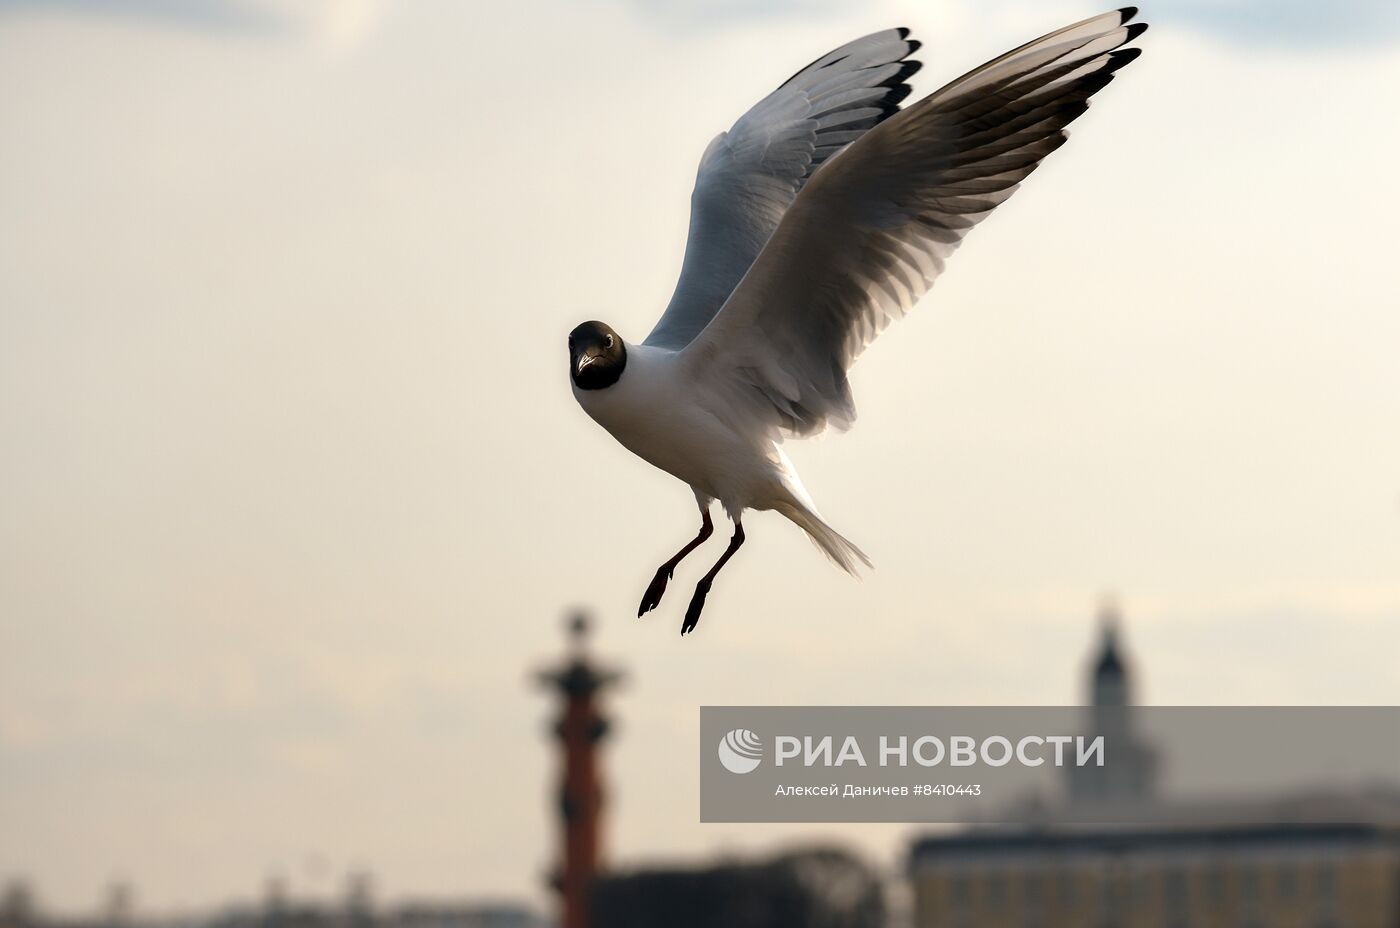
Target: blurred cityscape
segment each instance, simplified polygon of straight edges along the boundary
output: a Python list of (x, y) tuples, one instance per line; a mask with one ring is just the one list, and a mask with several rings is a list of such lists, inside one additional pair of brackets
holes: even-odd
[(262, 900), (254, 905), (233, 905), (214, 911), (159, 918), (143, 915), (136, 906), (133, 886), (121, 882), (110, 887), (100, 910), (87, 917), (58, 919), (48, 916), (40, 906), (34, 889), (22, 880), (9, 881), (0, 900), (0, 925), (4, 928), (205, 928), (542, 928), (549, 923), (521, 905), (446, 901), (415, 901), (389, 906), (377, 906), (373, 897), (371, 876), (355, 872), (346, 878), (344, 895), (337, 903), (327, 904), (294, 899), (281, 880), (270, 880), (265, 887)]
[[(621, 676), (589, 653), (587, 618), (569, 620), (570, 649), (562, 662), (536, 676), (558, 703), (551, 730), (559, 744), (558, 860), (549, 878), (559, 906), (548, 917), (522, 904), (426, 899), (378, 905), (370, 873), (349, 873), (337, 902), (299, 900), (280, 879), (267, 882), (260, 902), (176, 917), (154, 918), (141, 913), (132, 884), (109, 886), (103, 906), (87, 918), (56, 919), (46, 914), (34, 887), (11, 878), (0, 897), (0, 928), (593, 928), (672, 926), (676, 928), (1061, 928), (1398, 928), (1400, 919), (1400, 793), (1343, 791), (1254, 796), (1248, 802), (1197, 800), (1188, 805), (1159, 795), (1159, 751), (1127, 730), (1114, 735), (1131, 746), (1131, 762), (1108, 768), (1069, 768), (1058, 799), (1027, 801), (994, 824), (930, 830), (905, 848), (901, 873), (883, 873), (844, 847), (810, 846), (765, 859), (697, 861), (691, 866), (610, 870), (599, 852), (607, 818), (602, 753), (610, 728), (601, 697)], [(1085, 684), (1091, 717), (1118, 718), (1111, 710), (1132, 704), (1137, 675), (1125, 651), (1121, 616), (1109, 605), (1101, 611)], [(1079, 803), (1115, 808), (1131, 826), (1086, 826), (1065, 812)], [(1302, 823), (1288, 811), (1302, 805), (1328, 812)]]

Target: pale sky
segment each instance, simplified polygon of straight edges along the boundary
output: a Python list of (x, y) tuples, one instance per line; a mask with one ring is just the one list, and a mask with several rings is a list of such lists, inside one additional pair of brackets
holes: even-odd
[(581, 413), (567, 388), (566, 332), (595, 316), (640, 340), (666, 302), (680, 263), (693, 170), (707, 141), (798, 67), (857, 34), (905, 24), (925, 43), (916, 93), (1099, 7), (1069, 0), (943, 0), (528, 3), (0, 0), (0, 877), (27, 876), (51, 910), (91, 910), (112, 878), (132, 880), (140, 909), (167, 912), (256, 897), (265, 878), (281, 874), (297, 896), (336, 893), (346, 868), (372, 868), (384, 895), (548, 900), (540, 881), (553, 859), (551, 708), (529, 675), (561, 650), (560, 619), (577, 603), (599, 615), (597, 647), (630, 677), (611, 704), (609, 855), (619, 865), (765, 851), (820, 834), (895, 867), (916, 828), (698, 825), (696, 734), (699, 704), (1061, 704), (1077, 701), (1099, 595), (1118, 592), (1149, 703), (1396, 703), (1400, 666), (1400, 220), (1400, 14), (1393, 2), (1175, 1), (1146, 6), (1145, 50), (1017, 196), (970, 236), (928, 298), (868, 351), (852, 375), (861, 418), (852, 432), (787, 446), (824, 514), (876, 561), (863, 584), (839, 574), (777, 515), (747, 518), (749, 542), (718, 581), (697, 635), (677, 637), (688, 589), (722, 548), (717, 539), (686, 562), (659, 612), (632, 619), (651, 572), (695, 531), (690, 490), (630, 455)]

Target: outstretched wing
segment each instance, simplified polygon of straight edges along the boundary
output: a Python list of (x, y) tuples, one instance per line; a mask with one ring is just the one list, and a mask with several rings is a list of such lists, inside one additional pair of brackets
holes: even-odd
[(1085, 20), (1036, 40), (974, 70), (872, 129), (826, 164), (806, 184), (753, 265), (714, 320), (684, 351), (683, 362), (746, 426), (773, 434), (812, 435), (831, 425), (847, 428), (856, 417), (846, 373), (856, 358), (892, 319), (901, 316), (926, 292), (967, 232), (1014, 192), (1020, 182), (1068, 138), (1064, 127), (1087, 109), (1090, 97), (1110, 82), (1114, 72), (1138, 56), (1138, 48), (1123, 48), (1147, 27), (1128, 23), (1137, 10), (1127, 8)]
[(911, 91), (905, 80), (919, 69), (921, 63), (904, 59), (920, 46), (901, 28), (875, 33), (838, 48), (804, 68), (742, 116), (729, 131), (718, 135), (703, 153), (692, 197), (689, 233), (681, 275), (669, 306), (644, 343), (674, 349), (683, 348), (711, 321), (767, 241), (804, 182), (832, 154), (898, 110), (898, 105)]

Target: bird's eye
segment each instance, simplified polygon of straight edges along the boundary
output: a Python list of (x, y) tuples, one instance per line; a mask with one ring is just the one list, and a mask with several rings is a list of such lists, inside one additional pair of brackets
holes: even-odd
[(612, 335), (607, 335), (605, 344), (606, 348), (611, 349), (614, 344), (614, 339)]

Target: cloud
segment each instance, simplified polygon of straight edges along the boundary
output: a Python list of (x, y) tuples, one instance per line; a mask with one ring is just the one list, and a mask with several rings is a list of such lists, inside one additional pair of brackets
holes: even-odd
[(1400, 40), (1400, 4), (1392, 0), (1348, 0), (1323, 6), (1309, 0), (1174, 0), (1148, 12), (1163, 22), (1178, 22), (1196, 27), (1231, 42), (1255, 45), (1280, 45), (1301, 48), (1312, 48), (1386, 44)]
[(123, 19), (142, 20), (189, 28), (259, 32), (275, 30), (283, 25), (267, 5), (239, 0), (0, 0), (0, 11), (9, 12), (55, 11)]
[(631, 5), (647, 18), (671, 27), (692, 28), (725, 28), (754, 22), (822, 16), (827, 16), (842, 9), (842, 0), (631, 0)]
[(359, 43), (378, 19), (381, 9), (380, 0), (0, 0), (0, 14), (53, 11), (113, 19), (123, 19), (216, 33), (264, 36), (293, 36), (335, 49), (345, 49)]
[[(1325, 6), (1307, 0), (1144, 0), (1142, 17), (1149, 22), (1193, 28), (1233, 44), (1257, 46), (1274, 45), (1306, 49), (1352, 46), (1379, 45), (1400, 40), (1400, 3), (1395, 0), (1345, 0)], [(848, 6), (835, 0), (632, 0), (633, 7), (650, 18), (675, 26), (731, 26), (745, 22), (784, 17), (791, 19), (833, 14)], [(1045, 4), (1014, 0), (986, 0), (975, 5), (959, 0), (959, 20), (990, 19), (1008, 11), (1020, 12), (1043, 11)], [(1085, 3), (1078, 14), (1087, 16), (1111, 5)], [(946, 19), (948, 2), (941, 3), (935, 10), (940, 19)]]
[[(1155, 23), (1187, 26), (1233, 44), (1318, 49), (1352, 46), (1374, 46), (1400, 41), (1400, 4), (1393, 0), (1345, 0), (1322, 7), (1310, 0), (1151, 0), (1143, 3), (1143, 18)], [(56, 10), (88, 15), (148, 21), (177, 27), (232, 33), (298, 36), (335, 49), (351, 48), (364, 38), (382, 12), (382, 0), (0, 0), (0, 12)], [(629, 5), (645, 17), (669, 28), (726, 28), (753, 22), (830, 16), (856, 6), (844, 0), (629, 0)], [(970, 19), (992, 17), (1008, 10), (1033, 10), (1039, 7), (1024, 0), (990, 0), (974, 5), (956, 0)], [(1088, 15), (1106, 4), (1085, 4), (1081, 13)]]

